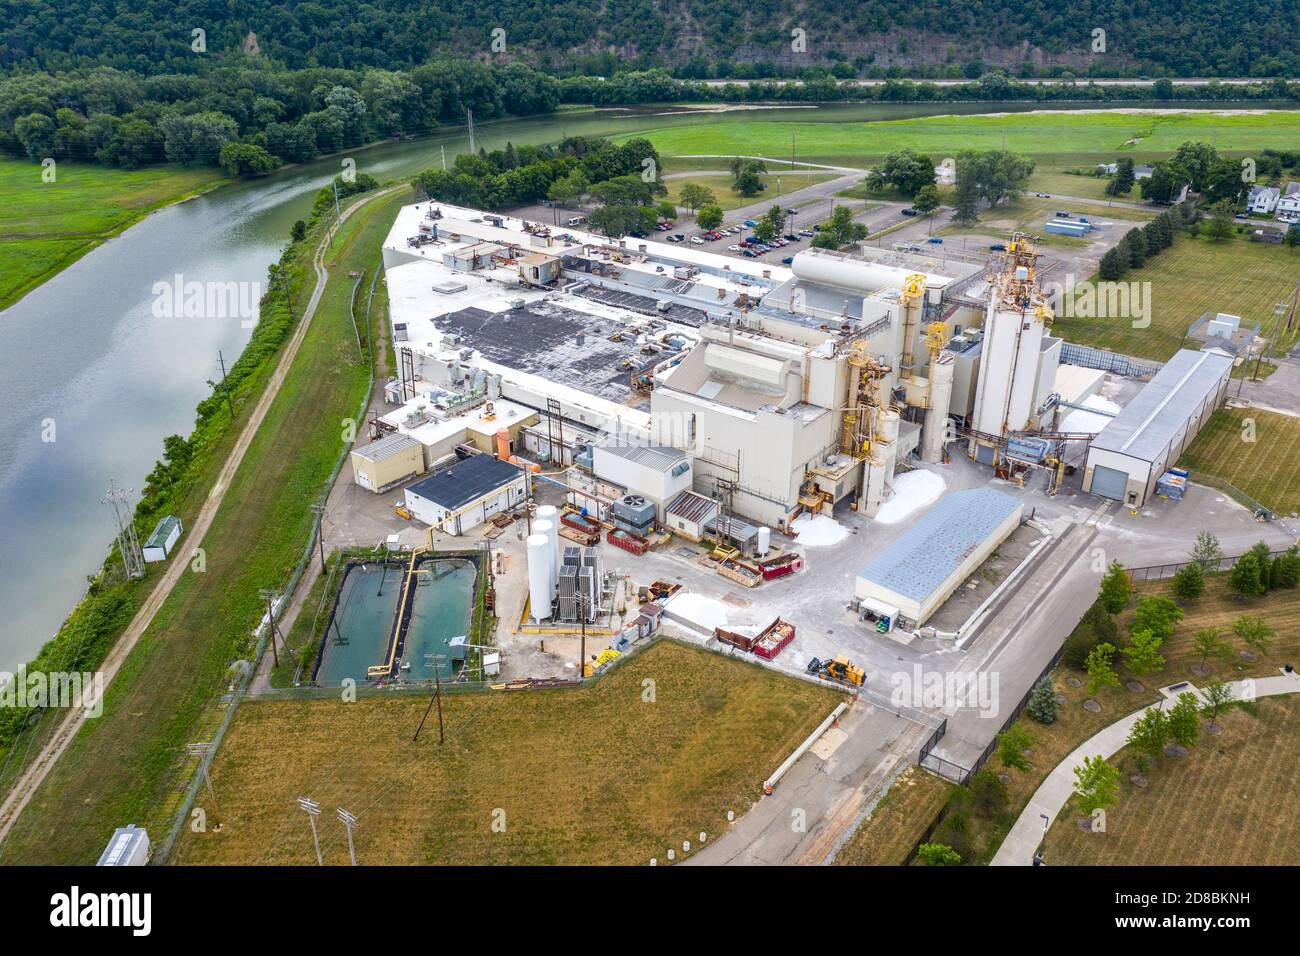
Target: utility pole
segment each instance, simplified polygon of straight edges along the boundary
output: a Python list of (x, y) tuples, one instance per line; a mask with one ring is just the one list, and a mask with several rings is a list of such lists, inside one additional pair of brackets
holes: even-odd
[(234, 419), (235, 413), (227, 381), (227, 374), (222, 351), (219, 349), (219, 362), (222, 374), (222, 388), (226, 398), (228, 407), (232, 420)]
[(324, 865), (319, 843), (316, 819), (322, 810), (319, 803), (301, 795), (297, 800), (299, 805), (309, 816), (313, 840), (318, 866)]
[(214, 791), (211, 782), (209, 772), (209, 759), (214, 750), (214, 745), (210, 742), (200, 742), (187, 744), (187, 754), (198, 757), (200, 761), (200, 767), (206, 788), (212, 800), (214, 810), (218, 809)]
[(273, 589), (259, 589), (259, 594), (267, 603), (267, 613), (271, 630), (271, 637), (270, 641), (273, 653), (275, 667), (279, 666), (277, 643), (279, 633), (274, 614), (274, 600), (276, 593)]
[(332, 182), (334, 197), (336, 208), (336, 225), (341, 223), (341, 214), (339, 202), (338, 185), (338, 181), (336, 177)]
[(357, 818), (350, 812), (341, 807), (336, 809), (338, 817), (343, 823), (347, 831), (349, 852), (352, 867), (357, 865), (353, 837), (353, 830), (358, 824)]
[(118, 528), (118, 541), (126, 575), (130, 578), (139, 578), (145, 576), (144, 560), (135, 530), (133, 513), (127, 502), (132, 490), (118, 488), (111, 477), (108, 492), (102, 502), (110, 505)]
[(326, 574), (327, 570), (326, 568), (325, 553), (323, 547), (323, 515), (326, 509), (326, 505), (322, 502), (310, 506), (311, 510), (316, 516), (316, 534), (322, 575)]
[(436, 702), (438, 712), (439, 736), (439, 746), (443, 745), (445, 739), (444, 734), (444, 725), (441, 701), (441, 692), (439, 666), (442, 658), (439, 654), (428, 655), (434, 666), (435, 693), (431, 699), (429, 704), (413, 737), (413, 742), (417, 741), (426, 720)]

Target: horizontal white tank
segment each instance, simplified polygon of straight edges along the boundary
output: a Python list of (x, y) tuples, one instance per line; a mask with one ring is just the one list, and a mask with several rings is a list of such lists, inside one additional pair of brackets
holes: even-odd
[(821, 250), (807, 250), (795, 256), (791, 268), (796, 277), (805, 281), (866, 293), (884, 289), (901, 289), (905, 279), (909, 273), (905, 270), (854, 259)]
[(531, 617), (537, 622), (548, 620), (552, 617), (552, 601), (553, 591), (551, 585), (551, 545), (545, 534), (532, 534), (526, 540), (528, 564), (529, 594)]

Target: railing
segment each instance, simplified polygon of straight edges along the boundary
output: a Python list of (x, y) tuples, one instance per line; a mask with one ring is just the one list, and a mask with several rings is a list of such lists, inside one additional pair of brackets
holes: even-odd
[[(1195, 562), (1189, 561), (1127, 569), (1130, 581), (1135, 583), (1143, 581), (1172, 578), (1181, 569)], [(1222, 556), (1214, 561), (1212, 566), (1205, 566), (1205, 570), (1210, 573), (1230, 570), (1243, 555)], [(1288, 549), (1269, 551), (1270, 559), (1283, 555)]]
[(1065, 364), (1077, 365), (1110, 372), (1124, 376), (1143, 379), (1151, 377), (1163, 367), (1162, 363), (1139, 361), (1128, 356), (1074, 343), (1062, 343), (1060, 361)]

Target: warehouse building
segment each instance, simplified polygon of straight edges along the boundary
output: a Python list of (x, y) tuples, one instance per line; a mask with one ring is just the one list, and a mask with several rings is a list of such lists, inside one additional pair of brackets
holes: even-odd
[(646, 446), (606, 443), (593, 446), (592, 471), (597, 479), (620, 486), (628, 492), (641, 495), (654, 505), (657, 518), (662, 519), (665, 507), (683, 491), (691, 488), (693, 479), (690, 457), (683, 450), (655, 445)]
[(887, 620), (890, 626), (921, 626), (1008, 536), (1018, 527), (1025, 507), (1019, 499), (988, 488), (960, 491), (943, 497), (926, 514), (857, 575), (855, 590), (860, 616), (873, 620)]
[(479, 453), (431, 475), (405, 490), (405, 505), (415, 519), (451, 535), (459, 535), (524, 502), (527, 496), (526, 473), (516, 466), (489, 455)]
[(1142, 390), (1090, 443), (1082, 490), (1121, 502), (1130, 507), (1141, 507), (1153, 492), (1161, 475), (1174, 464), (1221, 403), (1227, 391), (1234, 359), (1219, 348), (1199, 351), (1181, 349)]
[(410, 478), (423, 474), (426, 470), (423, 450), (420, 442), (405, 434), (390, 434), (361, 448), (353, 450), (350, 455), (355, 483), (372, 492), (381, 493)]

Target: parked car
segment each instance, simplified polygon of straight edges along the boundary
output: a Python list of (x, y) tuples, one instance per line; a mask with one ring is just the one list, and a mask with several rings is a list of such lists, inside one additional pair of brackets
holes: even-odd
[(751, 249), (746, 249), (741, 253), (746, 257), (753, 258), (757, 258), (758, 254)]
[(1049, 194), (1039, 192), (1035, 194), (1037, 198), (1051, 198)]
[(789, 256), (781, 260), (784, 265), (792, 265), (794, 256)]
[(1072, 214), (1067, 211), (1061, 211), (1059, 210), (1054, 213), (1054, 215), (1059, 218), (1068, 219), (1072, 218)]
[(784, 236), (785, 239), (790, 242), (798, 242), (800, 237), (801, 236), (791, 233)]
[(941, 244), (945, 241), (940, 237), (931, 237), (927, 239), (927, 243), (934, 244)]
[(999, 252), (1006, 251), (1006, 245), (999, 243), (997, 244), (992, 244), (988, 247), (990, 251), (997, 251)]
[(901, 210), (901, 214), (906, 217), (911, 217), (915, 216), (919, 213), (914, 207), (908, 207)]
[(742, 248), (739, 244), (732, 244), (728, 246), (728, 251), (735, 252), (740, 252)]
[(690, 243), (695, 244), (703, 245), (705, 241), (701, 236), (695, 236), (690, 238)]
[(798, 235), (803, 238), (812, 238), (815, 234), (812, 230), (806, 229), (800, 231)]
[(684, 241), (684, 236), (678, 234), (667, 236), (666, 241), (669, 242), (676, 243)]
[(743, 221), (746, 227), (753, 228), (757, 225), (756, 220), (748, 219)]

